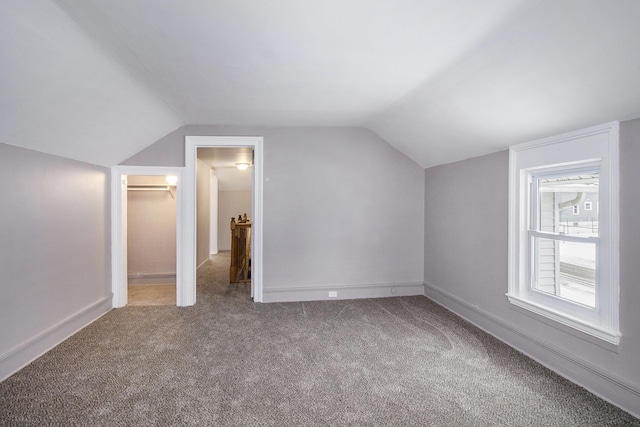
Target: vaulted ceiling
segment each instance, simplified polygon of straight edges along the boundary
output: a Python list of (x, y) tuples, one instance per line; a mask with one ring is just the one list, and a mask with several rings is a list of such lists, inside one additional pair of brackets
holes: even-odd
[(235, 0), (1, 0), (0, 11), (0, 142), (103, 165), (117, 164), (183, 124), (360, 126), (368, 128), (425, 167), (501, 150), (509, 145), (613, 120), (640, 117), (640, 1), (634, 0)]

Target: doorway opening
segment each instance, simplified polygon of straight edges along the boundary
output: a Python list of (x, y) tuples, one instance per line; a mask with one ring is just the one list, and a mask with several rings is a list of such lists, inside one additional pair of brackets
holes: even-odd
[(197, 147), (196, 176), (196, 260), (197, 270), (196, 281), (199, 286), (201, 281), (208, 283), (208, 277), (200, 276), (200, 269), (206, 263), (217, 266), (218, 270), (227, 263), (226, 274), (229, 278), (229, 286), (236, 292), (249, 294), (251, 287), (251, 246), (253, 167), (253, 147)]
[(176, 210), (175, 183), (172, 176), (144, 176), (132, 175), (127, 177), (127, 277), (128, 281), (127, 298), (127, 305), (176, 305)]
[[(251, 272), (251, 295), (256, 302), (262, 302), (262, 249), (263, 245), (262, 214), (262, 181), (263, 137), (237, 137), (185, 136), (184, 211), (183, 245), (182, 252), (185, 258), (185, 284), (183, 305), (195, 304), (196, 298), (196, 268), (210, 256), (212, 247), (210, 231), (198, 230), (198, 222), (202, 220), (202, 214), (198, 215), (199, 207), (208, 206), (207, 202), (198, 206), (198, 197), (202, 194), (207, 194), (207, 190), (198, 189), (198, 182), (205, 182), (211, 168), (204, 163), (205, 155), (212, 153), (221, 164), (216, 171), (219, 186), (223, 174), (238, 168), (238, 163), (245, 163), (250, 167), (241, 172), (250, 172), (251, 203), (249, 212), (232, 212), (233, 217), (246, 214), (251, 220), (251, 244), (250, 248)], [(230, 226), (230, 218), (227, 213), (221, 212), (218, 206), (218, 247), (226, 243), (226, 228)], [(201, 174), (198, 178), (198, 165), (201, 161)], [(227, 158), (235, 155), (234, 161)], [(202, 250), (208, 245), (209, 251)], [(252, 154), (252, 161), (247, 157)], [(228, 222), (226, 227), (223, 222)]]
[(226, 148), (249, 147), (253, 149), (252, 192), (251, 288), (252, 297), (255, 302), (263, 302), (263, 286), (262, 282), (263, 264), (263, 137), (237, 137), (185, 136), (185, 167), (113, 166), (112, 171), (112, 198), (111, 209), (112, 231), (112, 287), (114, 308), (123, 307), (127, 305), (127, 231), (126, 226), (127, 206), (127, 177), (131, 175), (173, 175), (177, 176), (176, 197), (176, 303), (179, 306), (190, 306), (196, 303), (196, 199), (197, 149), (203, 147), (217, 147)]
[[(163, 219), (165, 227), (173, 228), (163, 233), (168, 236), (163, 243), (165, 250), (170, 253), (164, 255), (165, 270), (167, 265), (175, 265), (175, 271), (134, 271), (141, 266), (134, 265), (131, 271), (133, 278), (148, 279), (152, 281), (174, 279), (170, 276), (175, 275), (175, 305), (181, 305), (181, 291), (184, 287), (181, 237), (182, 233), (183, 213), (183, 168), (166, 167), (116, 166), (112, 170), (111, 176), (112, 182), (111, 208), (112, 232), (112, 290), (113, 296), (112, 307), (117, 308), (126, 306), (128, 302), (128, 288), (130, 276), (128, 253), (129, 232), (128, 228), (129, 184), (133, 191), (147, 192), (156, 191), (163, 192), (165, 197), (172, 197), (175, 202), (175, 213), (166, 215), (176, 219), (171, 221), (173, 226), (167, 224), (167, 218)], [(139, 237), (140, 233), (149, 235), (153, 232), (144, 223), (144, 218), (134, 225), (139, 229), (131, 230)], [(167, 176), (175, 177), (175, 181), (167, 182)], [(147, 248), (153, 247), (153, 242), (148, 242)], [(174, 257), (174, 264), (169, 258)], [(165, 247), (173, 244), (173, 248)]]

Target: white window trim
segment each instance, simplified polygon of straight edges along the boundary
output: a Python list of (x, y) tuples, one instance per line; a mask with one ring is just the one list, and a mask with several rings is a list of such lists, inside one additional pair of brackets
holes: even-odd
[[(618, 145), (619, 135), (619, 121), (573, 132), (510, 147), (509, 185), (509, 208), (508, 291), (506, 295), (512, 304), (564, 325), (617, 346), (620, 340), (619, 321), (619, 161)], [(599, 162), (601, 175), (600, 194), (603, 208), (600, 212), (601, 238), (598, 251), (598, 263), (599, 285), (596, 290), (596, 308), (592, 309), (530, 290), (529, 269), (530, 264), (528, 222), (529, 217), (528, 181), (531, 174), (538, 170), (550, 170), (554, 166), (562, 169), (589, 162)]]

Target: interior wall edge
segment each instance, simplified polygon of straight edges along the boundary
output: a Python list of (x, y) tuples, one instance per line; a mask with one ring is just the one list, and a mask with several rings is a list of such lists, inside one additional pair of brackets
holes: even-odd
[(640, 387), (604, 371), (588, 362), (564, 351), (552, 344), (533, 336), (485, 310), (431, 283), (425, 283), (425, 296), (453, 313), (568, 380), (582, 387), (606, 401), (628, 412), (634, 416), (640, 419)]
[(112, 295), (101, 298), (43, 331), (15, 346), (11, 349), (0, 355), (0, 382), (17, 372), (79, 331), (95, 321), (107, 313), (112, 310)]

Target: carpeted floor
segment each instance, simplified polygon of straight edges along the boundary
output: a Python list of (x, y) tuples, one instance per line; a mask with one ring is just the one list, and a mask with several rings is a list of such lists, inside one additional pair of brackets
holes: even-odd
[(128, 285), (128, 296), (127, 305), (132, 306), (148, 306), (167, 305), (176, 306), (176, 284), (145, 284), (143, 285)]
[(198, 271), (198, 301), (195, 307), (130, 307), (114, 310), (0, 384), (0, 425), (264, 425), (287, 426), (331, 425), (528, 426), (567, 426), (640, 425), (640, 421), (565, 380), (426, 299), (419, 297), (276, 304), (253, 304), (248, 295), (248, 285), (228, 285), (228, 253), (216, 258)]

